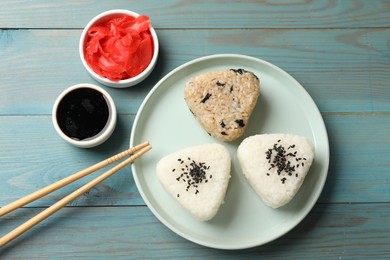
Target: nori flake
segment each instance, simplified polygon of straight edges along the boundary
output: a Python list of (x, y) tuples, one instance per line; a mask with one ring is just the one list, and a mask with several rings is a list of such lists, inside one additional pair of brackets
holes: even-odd
[(207, 93), (205, 97), (202, 99), (201, 103), (205, 103), (212, 95), (213, 94)]

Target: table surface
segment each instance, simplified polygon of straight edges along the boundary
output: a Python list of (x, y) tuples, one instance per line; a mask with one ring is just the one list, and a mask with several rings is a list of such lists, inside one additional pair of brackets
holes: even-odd
[[(311, 212), (292, 230), (280, 238), (261, 246), (243, 250), (216, 250), (192, 243), (173, 233), (156, 218), (145, 204), (136, 187), (129, 166), (75, 200), (54, 215), (0, 249), (0, 259), (52, 258), (92, 259), (123, 258), (202, 258), (246, 259), (266, 257), (304, 259), (390, 258), (390, 2), (382, 0), (338, 1), (205, 1), (176, 0), (158, 1), (64, 1), (21, 1), (0, 1), (0, 207), (21, 197), (128, 148), (130, 135), (135, 116), (143, 100), (150, 90), (164, 75), (185, 62), (210, 54), (229, 53), (243, 54), (263, 59), (285, 70), (301, 83), (316, 103), (324, 119), (329, 137), (331, 155), (328, 176), (323, 192)], [(118, 124), (111, 138), (100, 147), (89, 149), (80, 149), (67, 144), (56, 134), (51, 121), (51, 111), (54, 101), (60, 92), (69, 86), (80, 83), (97, 83), (87, 74), (78, 56), (78, 42), (83, 27), (94, 16), (109, 9), (128, 9), (150, 16), (160, 41), (160, 54), (156, 68), (148, 79), (135, 87), (124, 89), (105, 88), (116, 101), (118, 113)], [(0, 218), (0, 235), (3, 235), (97, 175), (92, 175)]]

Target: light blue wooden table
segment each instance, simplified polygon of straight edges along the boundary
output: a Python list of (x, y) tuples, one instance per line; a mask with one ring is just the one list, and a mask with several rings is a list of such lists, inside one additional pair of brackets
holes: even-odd
[[(289, 233), (270, 243), (251, 249), (232, 251), (211, 249), (190, 242), (173, 233), (157, 220), (142, 200), (134, 183), (130, 167), (125, 168), (22, 236), (0, 249), (0, 259), (29, 259), (52, 258), (87, 259), (172, 258), (187, 259), (259, 259), (263, 258), (322, 259), (390, 258), (390, 1), (369, 0), (317, 1), (192, 1), (188, 0), (146, 1), (3, 1), (0, 6), (0, 207), (127, 148), (135, 115), (142, 101), (157, 81), (177, 66), (196, 58), (211, 54), (226, 53), (245, 54), (271, 62), (288, 72), (306, 88), (320, 109), (329, 135), (331, 154), (328, 179), (319, 200), (307, 217)], [(85, 72), (78, 55), (78, 42), (83, 26), (94, 16), (103, 11), (122, 8), (149, 15), (159, 37), (161, 50), (157, 66), (149, 78), (138, 86), (123, 90), (104, 87), (116, 101), (119, 117), (118, 125), (112, 137), (101, 146), (91, 149), (80, 149), (65, 143), (56, 133), (51, 122), (51, 108), (58, 94), (68, 86), (84, 82), (98, 84)], [(0, 237), (6, 233), (97, 175), (93, 175), (0, 218)]]

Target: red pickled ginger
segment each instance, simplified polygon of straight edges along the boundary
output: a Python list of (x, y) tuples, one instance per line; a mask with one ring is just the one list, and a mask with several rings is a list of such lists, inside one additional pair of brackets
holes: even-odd
[(152, 59), (153, 53), (153, 40), (149, 29), (151, 24), (148, 16), (141, 15), (136, 18), (128, 15), (116, 17), (101, 24), (91, 27), (87, 33), (87, 39), (84, 57), (87, 63), (95, 73), (110, 80), (117, 81), (131, 78), (136, 76), (146, 69)]

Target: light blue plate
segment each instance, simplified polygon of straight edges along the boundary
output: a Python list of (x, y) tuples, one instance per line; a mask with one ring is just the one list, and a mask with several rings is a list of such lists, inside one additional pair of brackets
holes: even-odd
[[(135, 182), (142, 197), (149, 208), (160, 221), (177, 234), (191, 241), (209, 247), (223, 249), (242, 249), (261, 245), (280, 237), (301, 222), (315, 204), (323, 188), (327, 175), (329, 160), (329, 147), (326, 129), (319, 110), (305, 89), (291, 76), (279, 68), (265, 61), (251, 57), (239, 55), (213, 55), (191, 61), (175, 69), (158, 82), (145, 99), (136, 116), (130, 139), (130, 147), (148, 140), (154, 148), (134, 163), (132, 169)], [(299, 192), (289, 204), (278, 209), (268, 208), (252, 189), (242, 174), (236, 155), (236, 150), (239, 144), (246, 136), (263, 133), (288, 133), (306, 136), (315, 144), (315, 155), (314, 162)], [(183, 148), (213, 142), (221, 143), (229, 149), (232, 157), (232, 176), (224, 203), (215, 217), (210, 221), (202, 222), (195, 219), (180, 206), (162, 187), (155, 176), (155, 168), (157, 163), (163, 156)], [(189, 78), (197, 74), (227, 68), (241, 68), (254, 72), (261, 80), (261, 94), (243, 138), (230, 143), (223, 143), (209, 136), (192, 115), (184, 100), (184, 87)]]

